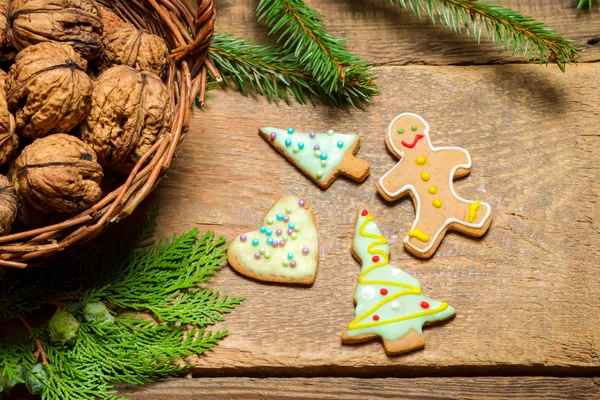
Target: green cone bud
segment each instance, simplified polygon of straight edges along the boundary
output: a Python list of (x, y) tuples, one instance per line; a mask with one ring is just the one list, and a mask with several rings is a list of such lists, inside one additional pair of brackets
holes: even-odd
[(84, 317), (87, 322), (94, 323), (98, 323), (102, 325), (110, 324), (114, 321), (114, 317), (110, 313), (105, 304), (101, 302), (94, 302), (90, 303), (87, 303), (84, 308)]
[(72, 343), (76, 336), (80, 325), (74, 317), (73, 315), (66, 311), (58, 309), (49, 322), (48, 328), (52, 341), (63, 344), (68, 343)]
[(25, 379), (25, 384), (28, 391), (32, 394), (37, 395), (41, 394), (49, 377), (49, 373), (47, 367), (39, 363), (34, 365), (31, 370), (26, 372)]

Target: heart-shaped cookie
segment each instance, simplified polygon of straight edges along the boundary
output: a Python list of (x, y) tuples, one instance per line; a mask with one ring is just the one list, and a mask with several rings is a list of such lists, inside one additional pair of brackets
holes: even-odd
[(229, 263), (235, 270), (244, 275), (261, 281), (311, 285), (314, 281), (318, 264), (319, 251), (318, 244), (318, 235), (315, 218), (308, 202), (295, 196), (286, 196), (277, 201), (267, 213), (260, 228), (237, 236), (230, 244), (227, 253)]

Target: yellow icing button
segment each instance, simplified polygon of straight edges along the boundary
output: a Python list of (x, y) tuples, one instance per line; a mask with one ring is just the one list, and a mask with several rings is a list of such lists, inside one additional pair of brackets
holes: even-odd
[(470, 204), (469, 209), (469, 214), (468, 219), (469, 223), (472, 223), (475, 219), (480, 206), (480, 201), (475, 201), (474, 203)]
[(417, 157), (416, 162), (419, 165), (423, 165), (425, 164), (427, 160), (426, 157), (422, 156), (418, 156), (420, 157)]
[(430, 194), (436, 194), (437, 190), (436, 187), (432, 186), (428, 188), (428, 190)]
[(430, 174), (428, 172), (424, 172), (421, 174), (421, 178), (425, 181), (429, 181), (430, 177)]
[(426, 234), (418, 229), (414, 229), (410, 231), (409, 234), (410, 237), (414, 237), (423, 242), (428, 242), (430, 239), (429, 235)]
[(433, 205), (437, 208), (441, 208), (442, 206), (442, 201), (438, 199), (436, 199), (433, 201)]

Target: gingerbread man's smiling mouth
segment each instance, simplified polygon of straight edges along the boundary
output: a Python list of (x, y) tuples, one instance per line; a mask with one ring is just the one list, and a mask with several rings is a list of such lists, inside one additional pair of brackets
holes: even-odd
[(424, 137), (425, 136), (421, 134), (417, 134), (415, 137), (414, 141), (411, 143), (407, 143), (404, 141), (401, 142), (403, 146), (407, 147), (408, 148), (414, 148), (418, 141)]

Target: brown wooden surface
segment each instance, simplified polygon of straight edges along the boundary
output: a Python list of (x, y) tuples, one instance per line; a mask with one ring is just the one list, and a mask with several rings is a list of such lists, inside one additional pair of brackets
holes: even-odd
[[(365, 112), (270, 103), (262, 98), (243, 97), (232, 90), (211, 92), (206, 110), (193, 112), (190, 131), (168, 174), (145, 207), (161, 202), (160, 238), (198, 226), (230, 238), (256, 226), (272, 203), (285, 194), (301, 195), (311, 202), (319, 225), (321, 261), (315, 284), (310, 288), (263, 284), (246, 279), (226, 267), (211, 282), (222, 291), (248, 299), (218, 327), (231, 333), (210, 355), (193, 359), (195, 376), (345, 376), (339, 379), (285, 380), (220, 379), (178, 380), (140, 391), (135, 398), (203, 398), (211, 387), (224, 399), (246, 392), (259, 399), (321, 398), (320, 384), (331, 388), (331, 398), (379, 398), (378, 381), (359, 381), (348, 377), (439, 376), (420, 380), (385, 380), (387, 397), (444, 398), (507, 398), (512, 391), (515, 398), (583, 398), (597, 396), (599, 385), (589, 378), (461, 378), (456, 381), (444, 378), (455, 375), (506, 375), (600, 376), (600, 133), (600, 45), (593, 38), (600, 36), (600, 11), (575, 11), (572, 0), (507, 0), (500, 3), (541, 19), (584, 44), (582, 63), (562, 74), (556, 66), (520, 65), (521, 61), (488, 44), (478, 46), (470, 39), (418, 20), (386, 1), (307, 0), (324, 15), (332, 34), (349, 38), (348, 45), (357, 54), (378, 65), (376, 71), (381, 94)], [(409, 199), (389, 205), (376, 194), (375, 182), (397, 162), (387, 151), (383, 140), (389, 120), (404, 110), (419, 113), (431, 124), (433, 144), (463, 146), (471, 152), (474, 165), (472, 175), (456, 183), (459, 194), (491, 203), (495, 214), (489, 233), (479, 240), (449, 233), (431, 261), (420, 261), (407, 254), (401, 242), (415, 215)], [(359, 203), (367, 204), (390, 243), (392, 263), (421, 279), (425, 295), (447, 301), (458, 310), (455, 320), (425, 330), (426, 349), (399, 357), (386, 357), (379, 341), (357, 346), (341, 346), (339, 335), (355, 315), (352, 299), (360, 268), (350, 254), (355, 212)], [(267, 125), (357, 133), (361, 138), (359, 157), (371, 162), (371, 175), (362, 185), (340, 178), (326, 191), (321, 190), (258, 137), (257, 128)], [(218, 1), (217, 32), (264, 39), (266, 30), (255, 23), (255, 1)], [(263, 383), (276, 392), (261, 393)]]

